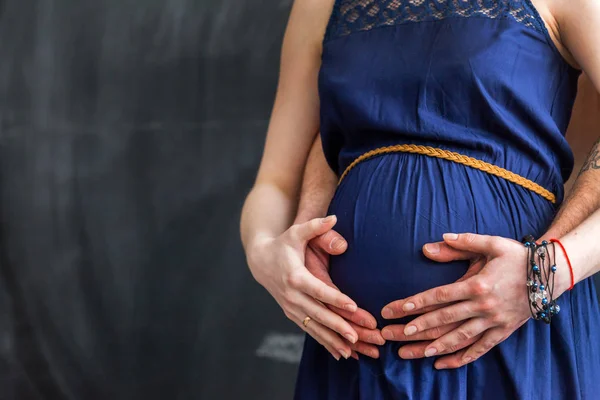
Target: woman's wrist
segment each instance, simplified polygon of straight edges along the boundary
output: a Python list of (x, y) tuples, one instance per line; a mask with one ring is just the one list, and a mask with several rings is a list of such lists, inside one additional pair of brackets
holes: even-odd
[[(571, 270), (568, 259), (560, 245), (556, 243), (551, 243), (551, 240), (555, 238), (550, 231), (535, 241), (539, 244), (544, 241), (548, 242), (548, 248), (550, 255), (552, 265), (556, 267), (556, 271), (554, 274), (554, 290), (553, 292), (554, 298), (557, 298), (570, 288), (572, 283)], [(558, 240), (563, 243), (562, 239)], [(565, 247), (568, 252), (569, 250)]]
[(246, 249), (246, 257), (248, 265), (252, 269), (255, 263), (255, 261), (264, 250), (265, 246), (272, 242), (275, 238), (274, 236), (263, 232), (264, 233), (257, 233), (252, 239), (249, 243)]
[(570, 267), (565, 253), (562, 249), (557, 243), (553, 243), (550, 247), (553, 247), (553, 263), (556, 267), (555, 278), (555, 285), (554, 292), (556, 299), (565, 292), (568, 291), (571, 286), (572, 282)]

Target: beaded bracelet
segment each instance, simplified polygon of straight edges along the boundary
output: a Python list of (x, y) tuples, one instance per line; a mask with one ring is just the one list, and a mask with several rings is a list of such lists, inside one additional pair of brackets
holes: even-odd
[(536, 243), (532, 236), (528, 234), (523, 241), (525, 246), (528, 250), (528, 255), (526, 265), (527, 291), (532, 318), (536, 320), (541, 320), (548, 324), (551, 322), (552, 316), (560, 313), (560, 307), (553, 298), (554, 284), (554, 279), (557, 268), (554, 262), (556, 253), (554, 242), (551, 243), (552, 247), (552, 258), (548, 249), (549, 243), (545, 240), (540, 244)]

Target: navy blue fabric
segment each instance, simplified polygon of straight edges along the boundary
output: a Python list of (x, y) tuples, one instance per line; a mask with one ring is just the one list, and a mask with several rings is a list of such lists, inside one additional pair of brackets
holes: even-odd
[[(358, 21), (360, 13), (350, 18), (351, 6), (362, 2), (337, 1), (325, 39), (319, 81), (321, 104), (321, 132), (326, 159), (339, 175), (356, 157), (374, 148), (401, 143), (424, 144), (455, 151), (504, 167), (545, 187), (558, 195), (556, 205), (527, 189), (481, 171), (448, 161), (415, 154), (397, 153), (378, 156), (358, 164), (339, 185), (328, 211), (339, 216), (336, 228), (349, 242), (347, 253), (331, 259), (331, 274), (335, 284), (377, 318), (379, 328), (409, 320), (385, 321), (379, 315), (386, 303), (459, 279), (467, 269), (466, 261), (437, 264), (424, 257), (421, 250), (424, 243), (440, 240), (445, 232), (473, 232), (519, 239), (527, 234), (540, 235), (548, 228), (563, 197), (562, 185), (572, 172), (573, 157), (564, 135), (571, 113), (579, 72), (563, 61), (544, 29), (512, 18), (495, 18), (478, 14), (458, 15), (451, 5), (445, 17), (417, 21), (398, 17), (395, 24), (353, 24), (359, 28), (348, 31), (347, 20)], [(558, 299), (562, 311), (550, 326), (531, 320), (482, 358), (460, 369), (441, 371), (433, 369), (434, 359), (401, 360), (396, 352), (402, 343), (388, 342), (380, 348), (381, 358), (335, 361), (324, 348), (307, 335), (296, 387), (296, 399), (565, 399), (592, 399), (600, 390), (600, 349), (596, 332), (600, 331), (600, 312), (592, 279), (586, 279)], [(414, 4), (430, 5), (431, 1), (413, 0), (405, 11), (414, 11)], [(539, 22), (539, 15), (529, 6), (532, 19)], [(367, 4), (389, 5), (390, 1), (374, 1)], [(502, 2), (506, 8), (520, 1)], [(468, 0), (471, 4), (493, 3)]]

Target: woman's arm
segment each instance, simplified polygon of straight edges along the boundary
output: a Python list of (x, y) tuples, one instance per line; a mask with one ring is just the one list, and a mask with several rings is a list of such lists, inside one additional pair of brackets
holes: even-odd
[(301, 224), (292, 225), (295, 216), (302, 175), (307, 157), (318, 130), (319, 120), (319, 100), (317, 88), (317, 78), (321, 54), (321, 45), (325, 29), (332, 7), (332, 1), (314, 0), (296, 0), (293, 5), (282, 46), (279, 82), (270, 121), (263, 155), (255, 183), (243, 206), (240, 225), (241, 237), (246, 254), (248, 264), (254, 278), (268, 290), (282, 308), (286, 316), (306, 331), (325, 347), (337, 359), (350, 356), (352, 350), (339, 336), (340, 334), (353, 344), (357, 339), (357, 334), (347, 321), (327, 308), (324, 304), (332, 305), (352, 312), (356, 311), (356, 303), (336, 289), (327, 285), (312, 275), (304, 266), (306, 245), (310, 240), (329, 231), (336, 223), (335, 217), (314, 219)]
[(241, 236), (244, 247), (248, 252), (259, 237), (276, 237), (290, 227), (295, 215), (300, 185), (305, 164), (310, 148), (317, 134), (319, 121), (319, 99), (317, 91), (317, 76), (320, 63), (320, 47), (319, 33), (323, 32), (325, 21), (325, 10), (318, 0), (298, 0), (294, 2), (283, 41), (278, 86), (269, 124), (264, 151), (255, 183), (244, 204), (241, 217)]

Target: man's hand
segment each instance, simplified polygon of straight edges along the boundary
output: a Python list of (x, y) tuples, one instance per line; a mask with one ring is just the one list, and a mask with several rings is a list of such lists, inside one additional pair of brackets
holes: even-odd
[[(329, 256), (342, 254), (347, 248), (347, 243), (340, 234), (333, 230), (331, 230), (326, 233), (311, 240), (307, 247), (305, 259), (305, 266), (314, 276), (332, 288), (337, 288), (333, 283), (329, 274)], [(356, 312), (350, 312), (327, 304), (328, 308), (347, 320), (358, 335), (358, 341), (354, 344), (346, 342), (353, 350), (353, 357), (358, 359), (357, 352), (373, 358), (379, 358), (379, 351), (376, 345), (383, 345), (385, 341), (381, 333), (376, 327), (376, 321), (374, 317), (365, 310), (358, 308)]]

